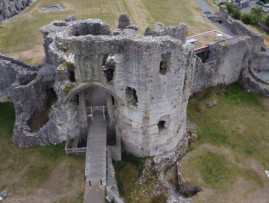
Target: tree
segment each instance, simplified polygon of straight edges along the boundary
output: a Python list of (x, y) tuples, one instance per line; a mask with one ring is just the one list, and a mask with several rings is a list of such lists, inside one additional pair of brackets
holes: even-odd
[(257, 9), (257, 7), (253, 7), (251, 10), (251, 14), (257, 17), (258, 17), (262, 18), (263, 16), (263, 8), (262, 7), (258, 7)]

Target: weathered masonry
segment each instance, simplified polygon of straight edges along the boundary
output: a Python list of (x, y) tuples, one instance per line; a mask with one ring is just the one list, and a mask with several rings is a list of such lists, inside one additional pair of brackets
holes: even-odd
[[(67, 122), (73, 123), (72, 135), (68, 133), (60, 136), (66, 140), (65, 136), (74, 137), (87, 132), (88, 122), (87, 115), (94, 116), (87, 112), (92, 108), (98, 106), (106, 106), (110, 121), (108, 125), (121, 139), (126, 150), (140, 156), (154, 156), (172, 150), (185, 134), (186, 118), (186, 111), (195, 60), (192, 47), (179, 40), (170, 36), (150, 36), (140, 37), (136, 30), (130, 29), (117, 30), (117, 35), (112, 36), (108, 25), (98, 20), (86, 20), (68, 24), (64, 22), (54, 22), (40, 30), (45, 34), (45, 41), (50, 41), (45, 46), (49, 62), (58, 66), (55, 87), (58, 97), (61, 101), (59, 109), (65, 106), (73, 106), (68, 109), (69, 113), (78, 117)], [(76, 131), (76, 126), (80, 126), (80, 130)], [(71, 91), (65, 91), (69, 86)]]
[(3, 20), (7, 19), (17, 14), (21, 11), (23, 10), (33, 2), (32, 0), (0, 0), (0, 21)]

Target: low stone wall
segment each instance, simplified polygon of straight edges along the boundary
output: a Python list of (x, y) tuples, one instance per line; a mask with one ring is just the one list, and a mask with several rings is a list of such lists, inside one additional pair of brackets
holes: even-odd
[(6, 56), (0, 55), (0, 73), (1, 71), (0, 78), (0, 102), (12, 102), (12, 86), (14, 83), (21, 84), (26, 84), (28, 83), (36, 77), (36, 68), (29, 65), (25, 64), (22, 62), (11, 58)]
[(10, 89), (13, 83), (15, 82), (16, 78), (16, 73), (14, 69), (7, 67), (1, 67), (1, 62), (0, 65), (0, 70), (1, 74), (0, 79), (0, 102), (12, 102)]
[(252, 76), (255, 80), (258, 80), (256, 81), (265, 85), (269, 85), (269, 83), (261, 78), (257, 73), (256, 71), (255, 71), (251, 68), (249, 68), (249, 71)]
[(246, 25), (240, 21), (231, 19), (228, 14), (228, 11), (225, 5), (221, 5), (219, 11), (219, 18), (225, 25), (229, 27), (229, 28), (235, 35), (246, 36), (250, 37), (251, 38), (254, 50), (259, 52), (263, 46), (264, 44), (264, 37), (262, 34), (252, 30)]
[(240, 81), (240, 82), (247, 91), (252, 92), (258, 94), (264, 95), (269, 97), (269, 85), (267, 84), (262, 83), (253, 76), (251, 72), (252, 71), (247, 68), (243, 70), (242, 75)]
[(117, 182), (115, 176), (115, 171), (114, 167), (112, 163), (112, 160), (110, 152), (108, 150), (107, 159), (107, 180), (106, 191), (107, 195), (112, 196), (113, 198), (113, 202), (118, 203), (124, 203), (124, 200), (120, 197), (118, 189)]
[(31, 69), (36, 70), (37, 70), (37, 67), (33, 66), (30, 65), (25, 63), (25, 62), (12, 58), (11, 57), (0, 54), (0, 61), (1, 59), (4, 60), (9, 61), (22, 67)]
[(232, 32), (237, 35), (242, 35), (249, 36), (251, 38), (254, 50), (255, 51), (260, 51), (264, 44), (264, 37), (263, 35), (259, 33), (254, 31), (248, 27), (248, 26), (237, 20), (233, 20), (230, 27)]
[(253, 56), (253, 69), (258, 70), (269, 70), (269, 53), (267, 52), (255, 52)]
[(223, 41), (218, 42), (213, 45), (209, 47), (209, 57), (204, 64), (197, 56), (196, 64), (194, 72), (192, 88), (192, 93), (198, 92), (205, 89), (213, 86), (217, 86), (219, 84), (223, 84), (227, 85), (236, 82), (239, 78), (242, 70), (247, 64), (248, 58), (250, 55), (249, 51), (250, 47), (249, 38), (242, 36), (240, 37), (236, 37)]
[(111, 154), (111, 157), (115, 160), (121, 160), (121, 147), (119, 146), (108, 146), (108, 148)]

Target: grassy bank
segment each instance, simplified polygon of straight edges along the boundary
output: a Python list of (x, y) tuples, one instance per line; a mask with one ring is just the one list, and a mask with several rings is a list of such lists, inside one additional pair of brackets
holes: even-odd
[[(269, 168), (269, 155), (268, 151), (269, 139), (269, 129), (267, 124), (269, 119), (269, 99), (264, 97), (244, 92), (242, 88), (239, 84), (234, 84), (227, 87), (221, 87), (213, 88), (197, 95), (191, 99), (188, 108), (188, 115), (190, 120), (196, 123), (198, 132), (198, 140), (192, 147), (190, 152), (184, 157), (183, 162), (184, 171), (187, 181), (192, 185), (200, 185), (203, 190), (194, 200), (198, 202), (260, 202), (268, 200), (269, 185), (268, 178), (263, 171)], [(214, 100), (218, 102), (215, 107), (208, 108), (208, 104)]]
[[(165, 203), (167, 198), (163, 187), (156, 176), (149, 177), (146, 175), (143, 176), (142, 174), (144, 167), (149, 165), (147, 163), (151, 162), (152, 164), (152, 159), (145, 159), (139, 158), (131, 154), (123, 153), (122, 161), (114, 161), (113, 164), (115, 169), (116, 175), (115, 173), (120, 195), (124, 198), (126, 202), (135, 203), (141, 203), (139, 202), (148, 203)], [(154, 183), (155, 184), (159, 185), (159, 191), (161, 191), (161, 194), (156, 194), (154, 187)], [(147, 174), (148, 169), (147, 167), (144, 173)]]
[(14, 202), (18, 201), (25, 202), (40, 202), (42, 199), (47, 202), (83, 202), (84, 178), (83, 179), (84, 169), (84, 157), (66, 157), (63, 145), (46, 147), (41, 147), (25, 150), (20, 150), (11, 140), (13, 127), (15, 118), (14, 115), (14, 107), (10, 104), (0, 103), (0, 183), (0, 192), (5, 189), (9, 195), (5, 202)]
[(61, 3), (65, 8), (62, 10), (44, 13), (45, 12), (41, 12), (40, 7), (59, 3), (57, 0), (38, 0), (20, 15), (2, 23), (8, 27), (0, 29), (0, 52), (1, 52), (35, 65), (39, 63), (44, 56), (43, 45), (43, 37), (39, 30), (39, 28), (50, 23), (52, 20), (64, 20), (65, 16), (74, 13), (78, 20), (90, 18), (98, 18), (110, 24), (113, 31), (116, 28), (119, 15), (126, 12), (130, 16), (133, 23), (139, 26), (140, 32), (143, 33), (145, 29), (150, 23), (158, 21), (163, 22), (167, 25), (175, 25), (181, 22), (186, 22), (189, 29), (189, 35), (191, 35), (210, 30), (216, 29), (216, 27), (203, 19), (200, 13), (200, 9), (194, 0), (169, 0), (165, 1), (159, 0), (113, 0), (109, 1), (103, 0), (94, 0), (90, 1), (84, 0), (80, 0), (76, 1), (72, 0), (67, 0)]

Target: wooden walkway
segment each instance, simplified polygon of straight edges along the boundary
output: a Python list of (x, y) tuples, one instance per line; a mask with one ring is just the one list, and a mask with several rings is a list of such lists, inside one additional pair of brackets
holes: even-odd
[(85, 175), (87, 182), (96, 183), (98, 182), (100, 184), (105, 185), (106, 181), (106, 146), (107, 142), (106, 137), (106, 122), (103, 118), (103, 113), (99, 112), (95, 112), (97, 113), (94, 113), (94, 117), (93, 122), (89, 129), (87, 145), (86, 158), (85, 171)]
[(104, 203), (105, 199), (105, 186), (101, 186), (100, 183), (92, 183), (91, 186), (87, 183), (86, 182), (84, 198), (84, 203)]

